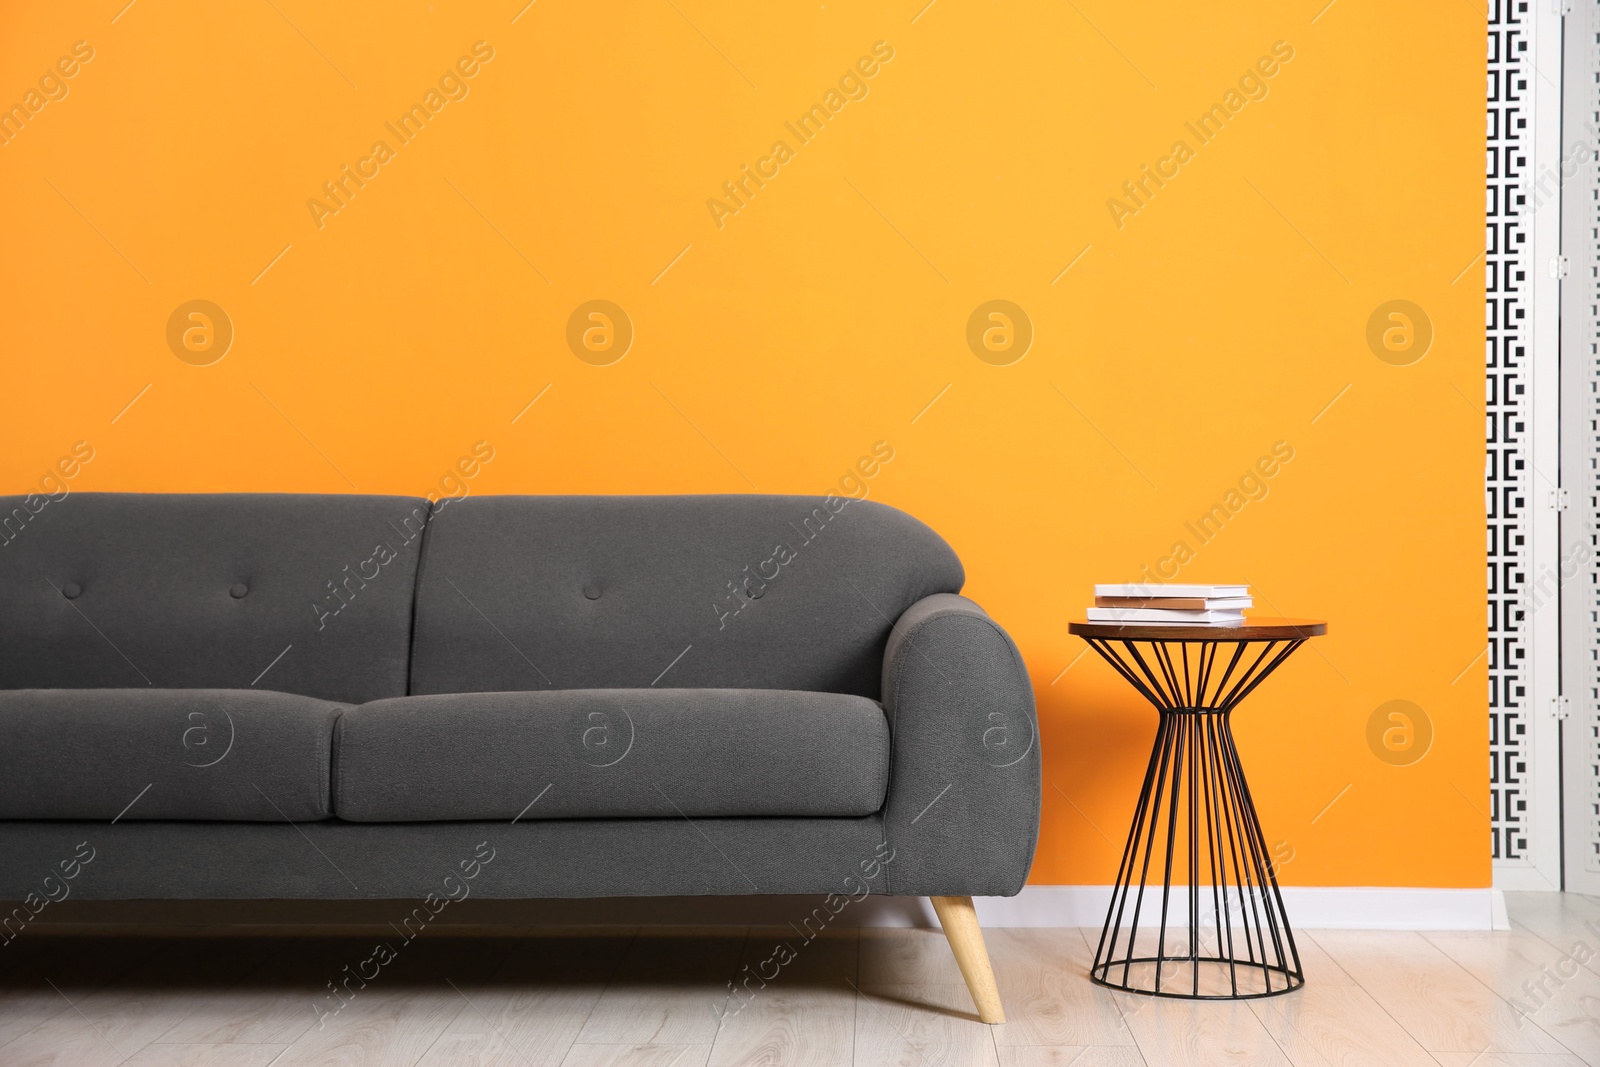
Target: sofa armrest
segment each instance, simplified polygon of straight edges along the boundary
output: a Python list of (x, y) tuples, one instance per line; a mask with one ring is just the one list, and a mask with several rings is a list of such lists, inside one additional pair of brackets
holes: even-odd
[(887, 869), (891, 893), (912, 895), (1015, 895), (1025, 882), (1036, 846), (1041, 796), (1041, 758), (1033, 694), (1028, 673), (1012, 640), (975, 602), (954, 594), (937, 594), (916, 602), (895, 623), (885, 653), (881, 698), (892, 734), (890, 779), (884, 813), (885, 834), (895, 857)]

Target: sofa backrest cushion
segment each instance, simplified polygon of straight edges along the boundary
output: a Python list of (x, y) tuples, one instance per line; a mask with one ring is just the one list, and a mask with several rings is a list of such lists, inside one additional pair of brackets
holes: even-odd
[(416, 569), (429, 506), (423, 498), (348, 495), (72, 493), (60, 499), (0, 497), (0, 688), (258, 688), (351, 703), (405, 694)]
[(594, 688), (677, 687), (794, 689), (877, 696), (886, 639), (899, 614), (925, 595), (960, 591), (965, 575), (953, 550), (929, 528), (899, 510), (873, 502), (804, 496), (730, 495), (722, 496), (475, 496), (441, 506), (429, 529), (418, 587), (411, 683), (412, 693)]

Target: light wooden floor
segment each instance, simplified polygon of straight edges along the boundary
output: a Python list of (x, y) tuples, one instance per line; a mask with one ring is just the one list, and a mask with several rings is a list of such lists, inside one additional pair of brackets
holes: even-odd
[(727, 983), (793, 931), (754, 929), (590, 931), (509, 938), (419, 937), (320, 1027), (313, 1002), (336, 1006), (324, 985), (371, 955), (372, 939), (111, 938), (28, 932), (0, 951), (0, 1065), (243, 1067), (326, 1065), (645, 1067), (758, 1064), (1044, 1067), (1132, 1067), (1136, 1065), (1293, 1065), (1297, 1067), (1573, 1067), (1600, 1064), (1600, 899), (1523, 893), (1511, 897), (1512, 932), (1460, 934), (1309, 932), (1299, 937), (1309, 985), (1286, 998), (1251, 1003), (1193, 1004), (1110, 994), (1085, 980), (1093, 930), (995, 929), (986, 934), (1009, 1021), (995, 1028), (979, 1024), (941, 934), (925, 930), (846, 930), (811, 941), (743, 1009), (729, 1010)]

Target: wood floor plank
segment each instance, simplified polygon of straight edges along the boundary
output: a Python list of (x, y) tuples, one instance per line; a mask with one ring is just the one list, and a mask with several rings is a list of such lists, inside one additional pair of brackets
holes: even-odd
[(1555, 1037), (1564, 1047), (1590, 1064), (1600, 1064), (1600, 975), (1583, 966), (1598, 950), (1593, 942), (1586, 945), (1570, 942), (1564, 951), (1523, 929), (1488, 933), (1432, 933), (1425, 936), (1430, 942), (1510, 1004), (1520, 1018)]
[[(249, 1044), (291, 1044), (315, 1024), (318, 1016), (315, 1006), (326, 995), (326, 984), (347, 961), (363, 959), (365, 943), (337, 942), (340, 947), (295, 939), (278, 939), (273, 952), (233, 981), (223, 981), (187, 996), (189, 1011), (157, 1039), (157, 1043), (210, 1045)], [(218, 952), (227, 950), (226, 942), (212, 941)]]
[(737, 1067), (742, 1064), (795, 1067), (830, 1067), (850, 1061), (856, 1033), (857, 996), (848, 984), (842, 982), (831, 988), (793, 986), (766, 990), (756, 1003), (725, 1019), (715, 1036), (708, 1064), (712, 1067)]
[(641, 931), (628, 949), (616, 973), (578, 1035), (577, 1043), (635, 1045), (662, 1044), (712, 1044), (731, 984), (739, 970), (746, 932), (738, 927), (711, 932)]
[(1527, 892), (1506, 893), (1508, 912), (1514, 928), (1525, 929), (1565, 952), (1581, 941), (1598, 953), (1585, 966), (1600, 975), (1600, 899), (1571, 893)]
[(1146, 998), (1147, 1004), (1140, 1010), (1128, 1013), (1127, 1023), (1147, 1064), (1155, 1067), (1293, 1067), (1246, 1002), (1199, 1002)]
[(126, 1062), (131, 1052), (126, 1052), (108, 1043), (107, 1039), (85, 1020), (74, 1014), (58, 1016), (0, 1048), (0, 1062), (9, 1067), (115, 1067)]
[(497, 970), (512, 948), (509, 944), (487, 939), (421, 939), (399, 947), (397, 956), (334, 1014), (325, 1015), (287, 1049), (273, 1067), (388, 1067), (393, 1064), (416, 1064), (467, 1006), (445, 979), (453, 975), (466, 982)]
[[(140, 998), (140, 982), (166, 972), (154, 970), (174, 949), (172, 945), (143, 943), (130, 939), (49, 936), (23, 940), (7, 946), (0, 981), (0, 1062), (10, 1067), (97, 1067), (102, 1063), (119, 1064), (154, 1038), (177, 1017), (177, 1009), (159, 988)], [(129, 1019), (128, 1008), (139, 1008)]]
[(1146, 1067), (1146, 1062), (1136, 1046), (1000, 1046), (998, 1050), (1000, 1067)]
[(1317, 931), (1314, 939), (1429, 1052), (1507, 1052), (1557, 1054), (1568, 1051), (1561, 1043), (1538, 1027), (1518, 1018), (1509, 1004), (1421, 935), (1409, 932)]
[[(1045, 929), (1018, 929), (999, 928), (985, 934), (1007, 1021), (993, 1028), (996, 1045), (1064, 1046), (1133, 1045), (1135, 1039), (1122, 1018), (1126, 1007), (1116, 995), (1090, 983), (1086, 977), (1092, 954), (1082, 931), (1069, 928)], [(962, 1010), (971, 1018), (977, 1017), (969, 997)]]
[(859, 931), (849, 928), (831, 930), (809, 936), (794, 927), (749, 927), (740, 956), (741, 973), (754, 972), (758, 978), (775, 970), (780, 974), (772, 984), (782, 984), (788, 980), (835, 983), (845, 978), (857, 980), (859, 976)]
[(181, 1044), (291, 1044), (317, 1024), (317, 1014), (313, 1006), (321, 999), (316, 994), (321, 991), (310, 980), (297, 984), (254, 981), (229, 989), (198, 995), (192, 999), (187, 1013), (159, 1036), (160, 1043)]
[(1362, 988), (1352, 983), (1321, 984), (1310, 981), (1304, 989), (1279, 997), (1248, 1002), (1255, 1015), (1294, 1067), (1436, 1067), (1436, 1061)]
[(126, 1067), (268, 1067), (277, 1059), (287, 1046), (274, 1044), (201, 1043), (179, 1044), (152, 1043), (126, 1061)]
[[(1600, 953), (1600, 901), (1513, 894), (1511, 932), (1435, 934), (1320, 932), (1299, 935), (1308, 987), (1285, 997), (1246, 1003), (1186, 1003), (1110, 992), (1086, 979), (1094, 930), (996, 929), (985, 933), (1010, 1022), (994, 1028), (980, 1024), (947, 945), (938, 930), (831, 930), (811, 941), (789, 928), (656, 929), (618, 937), (595, 929), (523, 938), (421, 938), (319, 1028), (313, 995), (371, 953), (372, 938), (191, 939), (63, 937), (20, 939), (0, 954), (0, 1063), (7, 1067), (263, 1067), (415, 1065), (421, 1067), (723, 1067), (736, 1064), (942, 1067), (1187, 1067), (1192, 1064), (1264, 1067), (1600, 1067), (1600, 970), (1564, 963), (1580, 940)], [(780, 942), (794, 957), (730, 1005), (729, 982), (768, 970)], [(1508, 1000), (1520, 1001), (1528, 1018), (1520, 1020)]]
[[(59, 953), (42, 952), (28, 979), (32, 984), (27, 1000), (41, 1020), (0, 1047), (0, 1062), (24, 1064), (72, 1063), (75, 1055), (85, 1064), (96, 1063), (114, 1049), (117, 1063), (133, 1055), (158, 1038), (192, 1008), (194, 995), (236, 967), (226, 954), (195, 953), (184, 943), (157, 942), (144, 945), (141, 954), (120, 946), (102, 956), (97, 945), (68, 946), (62, 937)], [(238, 966), (257, 966), (262, 945), (237, 945)], [(102, 960), (121, 977), (106, 983), (95, 970)], [(50, 1013), (47, 993), (67, 1009)], [(135, 968), (118, 966), (136, 955), (145, 962)]]
[(965, 984), (952, 984), (886, 985), (860, 988), (856, 1016), (853, 1063), (858, 1067), (999, 1067), (991, 1026), (978, 1022)]
[(54, 990), (41, 983), (36, 987), (28, 989), (12, 988), (0, 988), (0, 1048), (46, 1021), (71, 1009), (67, 1002)]
[(345, 1011), (322, 1026), (311, 1028), (286, 1050), (273, 1067), (384, 1067), (397, 1063), (413, 1064), (419, 1060), (465, 1007), (455, 992), (446, 989), (379, 992), (360, 996)]
[[(712, 1049), (707, 1045), (641, 1045), (575, 1044), (559, 1067), (703, 1067)], [(524, 1061), (524, 1063), (542, 1063), (542, 1061)]]
[(963, 979), (943, 932), (933, 929), (868, 929), (860, 930), (859, 953), (859, 983), (863, 985), (910, 985), (922, 983), (944, 984), (961, 983)]
[(1435, 1053), (1440, 1067), (1586, 1067), (1583, 1060), (1570, 1054), (1556, 1055), (1490, 1053), (1476, 1055), (1465, 1053)]
[(857, 997), (853, 983), (857, 970), (857, 932), (852, 929), (805, 938), (791, 929), (753, 928), (741, 953), (739, 974), (755, 976), (755, 982), (741, 982), (720, 1017), (708, 1063), (712, 1067), (737, 1067), (741, 1065), (791, 1065), (795, 1067), (833, 1067), (851, 1059), (856, 1029)]
[[(457, 983), (457, 993), (467, 1008), (459, 1014), (415, 1067), (450, 1067), (469, 1063), (479, 1067), (520, 1067), (562, 1064), (632, 940), (631, 932), (625, 936), (564, 936), (528, 938), (517, 945), (491, 978)], [(635, 1046), (605, 1046), (614, 1052)]]
[(1311, 936), (1296, 933), (1295, 937), (1296, 947), (1308, 985), (1327, 986), (1331, 985), (1354, 986), (1358, 984), (1338, 964)]

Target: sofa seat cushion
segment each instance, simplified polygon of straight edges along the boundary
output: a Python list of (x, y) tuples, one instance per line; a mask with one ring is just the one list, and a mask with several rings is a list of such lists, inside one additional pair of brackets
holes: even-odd
[(0, 819), (309, 821), (330, 818), (330, 761), (332, 734), (342, 706), (308, 697), (253, 689), (0, 689)]
[(374, 701), (345, 712), (336, 731), (334, 811), (339, 819), (368, 822), (611, 817), (789, 816), (863, 816), (879, 810), (887, 787), (890, 735), (880, 704), (859, 696), (795, 691), (738, 689), (593, 689), (412, 696)]

